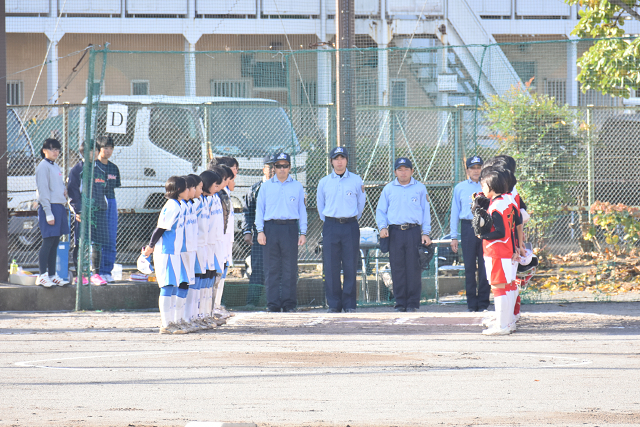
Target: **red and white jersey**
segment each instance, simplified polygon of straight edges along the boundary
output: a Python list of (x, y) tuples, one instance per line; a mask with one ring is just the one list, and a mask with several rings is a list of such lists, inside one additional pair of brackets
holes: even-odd
[[(511, 258), (514, 253), (515, 244), (514, 240), (515, 230), (515, 209), (511, 198), (507, 195), (501, 195), (496, 197), (492, 200), (488, 210), (489, 215), (494, 217), (493, 213), (498, 213), (503, 222), (505, 230), (505, 235), (501, 238), (493, 240), (483, 240), (483, 254), (488, 257), (495, 258)], [(491, 229), (491, 233), (495, 231), (495, 217), (494, 224)]]
[(518, 211), (521, 209), (521, 199), (519, 194), (515, 186), (514, 186), (510, 194), (514, 201), (517, 207)]

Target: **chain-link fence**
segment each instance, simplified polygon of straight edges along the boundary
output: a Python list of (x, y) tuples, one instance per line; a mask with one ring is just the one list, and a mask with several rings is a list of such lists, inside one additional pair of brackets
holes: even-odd
[[(336, 51), (322, 48), (314, 51), (188, 52), (132, 52), (91, 50), (88, 56), (87, 98), (80, 104), (11, 107), (8, 114), (10, 173), (10, 258), (24, 265), (35, 264), (40, 240), (35, 217), (34, 169), (43, 140), (54, 135), (64, 146), (59, 161), (66, 180), (75, 164), (91, 152), (78, 153), (81, 142), (109, 135), (115, 145), (109, 161), (118, 166), (120, 186), (115, 189), (118, 219), (113, 261), (131, 266), (155, 227), (159, 210), (165, 204), (164, 183), (170, 175), (200, 174), (214, 157), (233, 156), (241, 164), (231, 197), (235, 215), (234, 262), (242, 269), (251, 249), (241, 237), (244, 199), (254, 184), (262, 180), (263, 156), (281, 149), (292, 153), (292, 175), (305, 185), (309, 217), (308, 242), (300, 251), (300, 263), (318, 263), (322, 255), (320, 248), (322, 225), (315, 206), (317, 181), (331, 171), (327, 154), (336, 144)], [(637, 205), (640, 177), (634, 165), (639, 162), (640, 113), (630, 106), (622, 107), (621, 99), (580, 92), (577, 84), (567, 78), (567, 56), (587, 49), (593, 42), (518, 43), (484, 46), (441, 46), (433, 39), (419, 39), (421, 47), (348, 50), (355, 57), (356, 77), (351, 88), (355, 96), (357, 172), (364, 178), (368, 198), (360, 227), (375, 227), (375, 208), (383, 186), (393, 179), (393, 160), (401, 155), (412, 159), (415, 176), (428, 187), (431, 204), (433, 238), (447, 238), (453, 186), (465, 178), (465, 158), (474, 154), (488, 158), (502, 151), (515, 156), (524, 169), (519, 181), (525, 189), (547, 189), (530, 194), (534, 219), (538, 205), (546, 222), (531, 231), (538, 245), (549, 253), (559, 255), (592, 247), (582, 238), (589, 221), (588, 207), (596, 200)], [(84, 201), (89, 209), (87, 233), (110, 235), (109, 203), (103, 204), (99, 186), (111, 179), (105, 163), (91, 161), (84, 165)], [(503, 126), (510, 121), (496, 113), (510, 92), (528, 102), (537, 100), (545, 107), (534, 112), (525, 129), (514, 128), (511, 137)], [(386, 302), (390, 297), (382, 279), (386, 259), (372, 255), (363, 270), (360, 302)], [(300, 304), (316, 304), (325, 301), (318, 272), (312, 269), (307, 280), (301, 272)], [(238, 285), (238, 301), (227, 304), (241, 305), (248, 286)], [(547, 192), (561, 195), (557, 200), (544, 199)], [(546, 211), (548, 205), (564, 208)], [(459, 261), (448, 255), (447, 263)], [(553, 164), (544, 163), (553, 156)], [(86, 250), (85, 265), (90, 261)]]

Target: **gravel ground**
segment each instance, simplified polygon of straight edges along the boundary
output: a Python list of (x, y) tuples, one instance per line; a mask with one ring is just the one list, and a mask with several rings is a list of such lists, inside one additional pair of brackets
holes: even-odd
[(640, 425), (640, 302), (526, 304), (518, 332), (506, 337), (485, 337), (480, 334), (481, 314), (464, 312), (464, 306), (449, 304), (427, 306), (419, 313), (396, 313), (387, 307), (365, 309), (353, 314), (329, 314), (316, 310), (294, 313), (239, 313), (224, 326), (209, 331), (179, 336), (158, 335), (159, 314), (151, 312), (8, 312), (0, 313), (0, 364), (2, 368), (0, 426), (184, 426), (190, 421), (256, 422), (259, 426), (285, 426), (546, 425), (571, 426)]

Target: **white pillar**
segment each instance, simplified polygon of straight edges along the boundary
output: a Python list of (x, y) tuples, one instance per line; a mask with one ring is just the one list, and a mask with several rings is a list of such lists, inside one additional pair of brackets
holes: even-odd
[(195, 0), (188, 0), (188, 12), (187, 17), (193, 19), (195, 18)]
[[(447, 35), (443, 34), (441, 39), (443, 44), (442, 48), (436, 51), (437, 59), (436, 57), (437, 65), (437, 74), (446, 74), (447, 72), (448, 51), (447, 44)], [(439, 113), (439, 124), (437, 136), (437, 142), (448, 143), (448, 126), (447, 122), (449, 115), (449, 111), (443, 111)], [(438, 91), (437, 100), (437, 106), (449, 107), (448, 93)], [(445, 20), (445, 25), (448, 24)]]
[(184, 59), (185, 79), (185, 96), (192, 97), (196, 96), (196, 59), (195, 55), (196, 45), (195, 43), (191, 43), (187, 40), (185, 40), (185, 55)]
[(571, 106), (578, 106), (578, 81), (576, 80), (577, 74), (577, 42), (575, 37), (571, 36), (572, 42), (567, 43), (567, 71), (566, 94), (566, 103)]
[[(378, 26), (379, 35), (378, 36), (378, 72), (378, 106), (386, 106), (390, 105), (390, 87), (389, 78), (388, 49), (390, 35), (389, 28), (386, 17), (387, 7), (387, 0), (380, 0), (380, 22)], [(381, 111), (379, 116), (380, 120), (379, 141), (379, 145), (388, 145), (390, 136), (390, 124), (391, 117), (388, 110)]]
[[(62, 36), (60, 35), (54, 35), (46, 34), (47, 38), (47, 47), (48, 51), (47, 58), (47, 103), (52, 104), (56, 103), (59, 95), (58, 89), (59, 89), (58, 55), (58, 44)], [(55, 116), (58, 114), (57, 109), (52, 109), (49, 113), (50, 116)]]
[[(331, 94), (331, 78), (332, 74), (331, 65), (331, 54), (323, 51), (328, 48), (325, 46), (319, 46), (317, 56), (317, 97), (318, 105), (327, 105), (332, 103)], [(328, 144), (329, 132), (329, 108), (321, 108), (318, 109), (318, 124)], [(327, 23), (326, 2), (329, 0), (321, 0), (320, 27), (320, 42), (327, 42), (327, 38), (326, 27)]]

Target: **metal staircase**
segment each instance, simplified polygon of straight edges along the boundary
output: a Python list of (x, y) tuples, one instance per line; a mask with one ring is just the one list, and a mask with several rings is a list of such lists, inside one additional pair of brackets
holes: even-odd
[[(515, 70), (500, 48), (496, 46), (485, 49), (482, 45), (492, 44), (496, 43), (495, 39), (483, 26), (480, 18), (471, 8), (466, 0), (449, 0), (448, 24), (445, 35), (437, 31), (438, 39), (406, 39), (400, 42), (399, 46), (425, 50), (412, 51), (408, 59), (410, 68), (426, 94), (435, 102), (439, 92), (438, 76), (444, 74), (452, 78), (458, 89), (448, 91), (447, 105), (463, 104), (474, 105), (478, 86), (481, 100), (487, 100), (493, 95), (500, 95), (511, 88), (522, 83)], [(451, 46), (444, 55), (442, 50), (443, 45)]]

